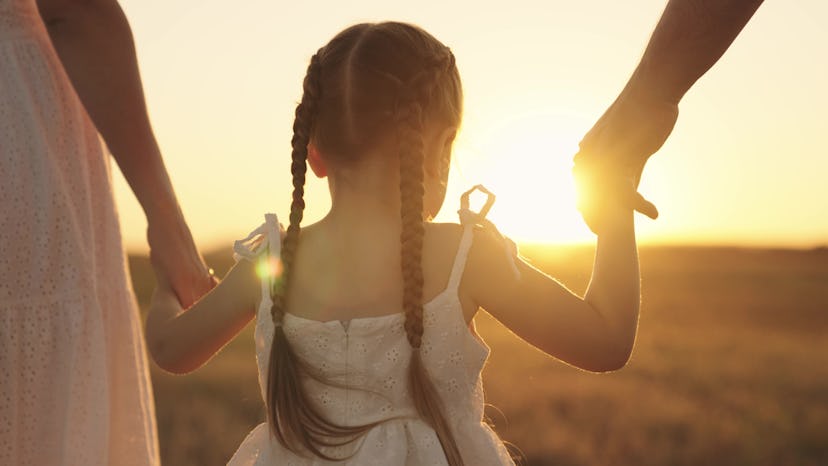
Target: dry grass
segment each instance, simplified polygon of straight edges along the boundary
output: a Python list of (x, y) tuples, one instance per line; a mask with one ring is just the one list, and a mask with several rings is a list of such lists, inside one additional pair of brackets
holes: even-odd
[[(585, 373), (538, 353), (484, 314), (478, 318), (478, 328), (493, 350), (484, 374), (490, 416), (501, 436), (521, 448), (524, 465), (825, 465), (828, 459), (828, 250), (762, 250), (723, 248), (644, 248), (641, 253), (644, 302), (635, 352), (628, 367), (616, 373), (598, 375)], [(250, 429), (263, 419), (253, 354), (252, 332), (249, 328), (211, 362), (191, 375), (178, 378), (153, 369), (163, 463), (168, 466), (224, 464)], [(590, 268), (592, 250), (525, 247), (524, 254), (576, 292), (584, 291)], [(139, 301), (145, 306), (153, 283), (145, 258), (130, 258)], [(219, 272), (229, 267), (227, 251), (209, 257)]]

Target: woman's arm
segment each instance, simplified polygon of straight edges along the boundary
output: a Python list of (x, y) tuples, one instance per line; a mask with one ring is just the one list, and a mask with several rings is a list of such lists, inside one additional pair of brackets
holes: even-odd
[(157, 287), (148, 313), (146, 325), (146, 338), (148, 351), (159, 366), (167, 371), (180, 374), (193, 371), (205, 363), (238, 334), (255, 315), (256, 302), (260, 293), (260, 282), (256, 275), (254, 262), (241, 259), (228, 273), (221, 282), (188, 309), (184, 310), (169, 285), (160, 273)]
[(581, 298), (550, 277), (522, 261), (518, 261), (519, 277), (514, 276), (504, 258), (502, 239), (493, 234), (482, 231), (477, 232), (462, 282), (476, 303), (517, 335), (543, 352), (583, 369), (598, 372), (617, 370), (625, 365), (631, 353), (636, 335), (640, 301), (639, 270), (632, 209), (615, 204), (602, 221), (591, 279), (585, 296)]
[(214, 284), (195, 246), (179, 206), (148, 118), (131, 30), (121, 8), (116, 0), (38, 0), (38, 7), (58, 55), (82, 103), (108, 146), (146, 215), (148, 223), (148, 239), (154, 255), (171, 282), (180, 300), (187, 306)]
[[(729, 47), (762, 3), (762, 0), (670, 0), (665, 9), (651, 37), (640, 62), (621, 93), (585, 136), (575, 157), (576, 175), (582, 195), (586, 196), (606, 182), (606, 177), (619, 173), (623, 176), (634, 176), (637, 181), (649, 156), (659, 150), (670, 134), (677, 120), (679, 102), (692, 85), (714, 65)], [(631, 193), (626, 197), (632, 207), (653, 218), (658, 215), (655, 207), (640, 196)], [(601, 207), (583, 200), (579, 206), (582, 212)]]
[(662, 100), (678, 103), (691, 86), (719, 60), (760, 6), (763, 0), (670, 0), (651, 37), (639, 64), (627, 86), (642, 87)]

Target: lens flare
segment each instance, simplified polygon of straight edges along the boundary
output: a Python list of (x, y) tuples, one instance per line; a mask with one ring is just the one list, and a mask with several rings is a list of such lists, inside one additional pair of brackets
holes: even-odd
[(257, 276), (262, 280), (275, 278), (281, 276), (283, 269), (282, 263), (280, 259), (274, 257), (268, 256), (260, 259), (257, 264), (256, 269)]

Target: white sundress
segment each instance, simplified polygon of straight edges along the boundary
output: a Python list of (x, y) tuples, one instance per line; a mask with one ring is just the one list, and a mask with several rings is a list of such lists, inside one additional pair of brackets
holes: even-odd
[[(282, 326), (296, 355), (327, 379), (347, 389), (324, 384), (307, 376), (302, 376), (305, 390), (322, 414), (332, 421), (342, 425), (378, 424), (348, 446), (322, 449), (333, 458), (353, 454), (348, 460), (334, 463), (312, 456), (298, 456), (286, 449), (271, 435), (267, 424), (260, 424), (246, 438), (228, 463), (233, 466), (315, 466), (333, 464), (361, 466), (407, 466), (448, 465), (435, 431), (418, 416), (408, 391), (408, 363), (411, 351), (403, 326), (404, 313), (346, 321), (316, 321), (286, 313)], [(489, 426), (483, 422), (484, 400), (481, 372), (489, 353), (488, 347), (465, 321), (458, 295), (458, 290), (473, 237), (472, 226), (464, 229), (447, 286), (444, 291), (424, 305), (424, 331), (421, 350), (424, 364), (442, 400), (446, 415), (465, 464), (471, 466), (515, 465), (505, 446)], [(274, 328), (270, 314), (271, 302), (268, 280), (263, 280), (261, 301), (257, 314), (255, 338), (260, 387), (264, 400), (269, 357)], [(275, 214), (267, 214), (265, 223), (244, 240), (235, 242), (236, 255), (249, 260), (256, 260), (267, 250), (273, 259), (280, 255), (280, 228)], [(254, 251), (245, 243), (260, 233), (265, 239)]]
[(130, 283), (111, 186), (109, 158), (52, 45), (34, 0), (0, 0), (0, 466), (105, 466), (142, 466), (159, 464), (153, 400), (140, 319)]

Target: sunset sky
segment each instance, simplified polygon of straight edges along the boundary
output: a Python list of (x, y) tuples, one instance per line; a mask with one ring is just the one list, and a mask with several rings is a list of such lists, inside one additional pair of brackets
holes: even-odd
[[(420, 24), (454, 51), (465, 89), (465, 119), (455, 149), (447, 201), (438, 220), (456, 220), (459, 192), (482, 182), (499, 197), (490, 215), (502, 231), (518, 241), (568, 243), (594, 240), (574, 207), (574, 194), (569, 172), (578, 141), (613, 100), (633, 70), (667, 1), (661, 0), (510, 1), (495, 10), (475, 1), (269, 1), (121, 0), (134, 32), (150, 115), (184, 212), (199, 246), (207, 250), (229, 244), (262, 223), (264, 211), (286, 215), (290, 193), (289, 157), (292, 117), (309, 57), (342, 28), (361, 21), (396, 20)], [(681, 103), (678, 125), (663, 149), (649, 160), (640, 190), (660, 208), (661, 216), (656, 222), (639, 215), (637, 223), (641, 243), (720, 244), (809, 247), (828, 243), (828, 3), (824, 0), (766, 1), (721, 61), (697, 83)], [(116, 174), (116, 192), (127, 249), (145, 252), (145, 219), (124, 181)], [(326, 182), (312, 179), (308, 189), (306, 223), (322, 218), (329, 205)]]

